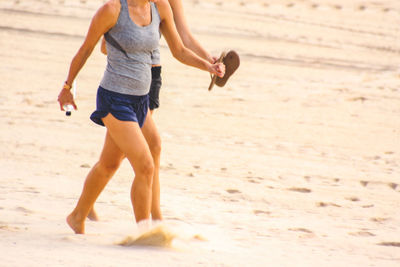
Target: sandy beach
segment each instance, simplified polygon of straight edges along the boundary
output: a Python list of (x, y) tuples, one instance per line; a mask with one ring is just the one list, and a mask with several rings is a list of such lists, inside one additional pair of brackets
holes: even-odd
[(154, 115), (163, 143), (160, 175), (161, 183), (161, 204), (166, 226), (177, 236), (170, 247), (118, 246), (118, 242), (137, 231), (129, 196), (134, 173), (126, 160), (95, 204), (101, 221), (87, 221), (85, 235), (75, 235), (64, 220), (74, 207), (80, 194), (86, 175), (98, 158), (104, 141), (105, 129), (91, 122), (89, 117), (95, 107), (95, 94), (107, 63), (98, 46), (77, 78), (77, 110), (69, 117), (59, 110), (57, 96), (67, 74), (70, 61), (83, 41), (92, 17), (104, 0), (0, 0), (0, 126), (0, 266), (334, 266), (400, 266), (400, 2), (396, 0), (270, 0), (228, 1), (206, 0), (183, 0), (189, 24), (196, 37), (216, 57), (224, 50), (235, 49), (241, 57), (241, 66), (225, 87), (207, 91), (210, 79), (208, 73), (183, 65), (173, 58), (163, 38), (160, 42), (163, 71), (160, 109)]

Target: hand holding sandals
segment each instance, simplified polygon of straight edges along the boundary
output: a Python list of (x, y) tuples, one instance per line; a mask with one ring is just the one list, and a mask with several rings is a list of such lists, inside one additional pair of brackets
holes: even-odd
[(226, 83), (230, 76), (236, 71), (240, 64), (240, 58), (237, 52), (233, 50), (232, 50), (227, 53), (226, 52), (222, 52), (222, 53), (216, 64), (220, 64), (223, 63), (224, 65), (224, 74), (223, 76), (217, 75), (211, 75), (211, 82), (208, 89), (210, 91), (213, 87), (215, 83), (218, 87), (223, 87)]
[(224, 64), (220, 62), (217, 62), (213, 64), (209, 64), (208, 70), (210, 73), (222, 78), (224, 76), (225, 72), (225, 66)]

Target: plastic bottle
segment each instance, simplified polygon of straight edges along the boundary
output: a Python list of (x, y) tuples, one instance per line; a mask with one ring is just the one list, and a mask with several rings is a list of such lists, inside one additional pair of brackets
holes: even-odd
[(66, 105), (64, 105), (64, 110), (66, 111), (65, 115), (66, 113), (66, 116), (70, 116), (72, 114), (73, 106), (70, 104)]
[[(66, 112), (65, 115), (67, 116), (71, 116), (72, 112), (73, 109), (74, 111), (74, 109), (73, 105), (69, 104), (65, 105), (63, 107)], [(76, 90), (76, 81), (74, 81), (72, 85), (71, 91), (72, 89), (73, 91), (72, 90), (73, 97), (75, 100)]]

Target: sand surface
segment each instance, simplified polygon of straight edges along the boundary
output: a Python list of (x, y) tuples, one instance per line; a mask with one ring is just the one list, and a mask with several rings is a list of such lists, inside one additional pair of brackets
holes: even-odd
[(164, 39), (161, 43), (163, 78), (160, 109), (154, 114), (163, 142), (161, 169), (162, 205), (166, 223), (177, 235), (170, 248), (124, 247), (115, 245), (136, 230), (129, 195), (133, 174), (126, 160), (96, 203), (100, 222), (87, 222), (85, 235), (74, 235), (65, 222), (65, 217), (75, 206), (86, 175), (97, 159), (103, 143), (105, 129), (90, 122), (89, 117), (95, 106), (95, 93), (104, 70), (106, 60), (97, 47), (77, 79), (77, 103), (79, 110), (68, 117), (60, 112), (56, 100), (72, 58), (82, 42), (91, 18), (102, 2), (98, 0), (0, 0), (0, 7), (0, 167), (0, 266), (392, 266), (400, 266), (400, 6), (399, 0), (248, 1), (186, 0), (184, 5), (191, 29), (205, 47), (215, 55), (226, 49), (235, 49), (242, 57), (241, 67), (224, 88), (215, 87), (208, 93), (209, 77), (207, 73), (183, 65), (172, 58)]

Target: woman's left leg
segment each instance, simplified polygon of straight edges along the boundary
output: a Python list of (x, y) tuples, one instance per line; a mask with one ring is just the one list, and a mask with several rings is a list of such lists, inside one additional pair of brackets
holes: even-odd
[(72, 229), (78, 234), (83, 234), (85, 231), (85, 226), (84, 222), (85, 218), (93, 208), (93, 204), (108, 182), (119, 167), (125, 156), (113, 140), (108, 131), (107, 131), (103, 148), (101, 155), (97, 163), (93, 166), (86, 179), (84, 185), (81, 195), (75, 208), (67, 218), (67, 222)]

